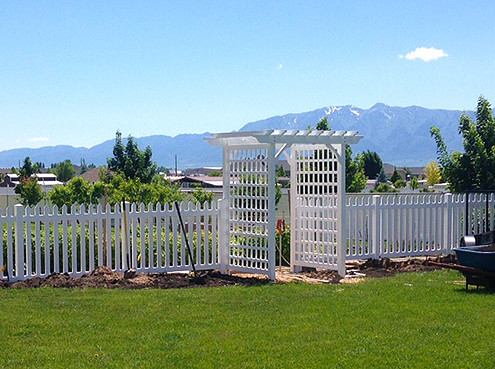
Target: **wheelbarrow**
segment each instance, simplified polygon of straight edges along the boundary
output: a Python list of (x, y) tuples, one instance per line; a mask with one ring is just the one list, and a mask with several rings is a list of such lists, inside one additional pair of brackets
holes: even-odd
[(460, 271), (466, 277), (466, 290), (469, 285), (483, 286), (492, 291), (495, 291), (495, 232), (489, 232), (484, 234), (464, 236), (460, 242), (461, 247), (454, 249), (457, 257), (457, 264), (448, 264), (429, 261), (429, 264)]

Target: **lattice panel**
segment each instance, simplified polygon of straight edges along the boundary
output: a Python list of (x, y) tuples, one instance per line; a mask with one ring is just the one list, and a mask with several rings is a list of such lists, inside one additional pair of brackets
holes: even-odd
[(293, 259), (294, 265), (333, 269), (337, 269), (337, 250), (339, 219), (338, 199), (339, 165), (337, 157), (333, 151), (327, 148), (315, 148), (315, 146), (306, 146), (298, 145), (292, 147), (293, 163), (291, 175), (291, 186), (295, 191), (293, 197), (295, 213), (293, 219), (292, 231), (293, 235)]
[(268, 150), (258, 148), (228, 149), (230, 183), (229, 190), (229, 263), (232, 269), (264, 272), (269, 269), (269, 236), (268, 231), (269, 211), (269, 198), (268, 194), (269, 182), (268, 173), (269, 169)]

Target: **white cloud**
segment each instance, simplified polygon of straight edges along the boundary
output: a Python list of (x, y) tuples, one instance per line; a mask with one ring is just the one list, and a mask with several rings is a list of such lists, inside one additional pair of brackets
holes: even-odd
[(278, 68), (280, 71), (283, 67), (283, 64), (281, 63), (278, 64)]
[(410, 52), (405, 55), (399, 55), (399, 58), (403, 59), (404, 58), (409, 60), (420, 59), (426, 62), (436, 60), (443, 57), (447, 57), (449, 55), (442, 49), (437, 49), (433, 47), (428, 48), (426, 47), (417, 47), (415, 50)]
[(29, 143), (40, 144), (48, 143), (49, 142), (49, 138), (45, 137), (32, 137), (27, 140)]

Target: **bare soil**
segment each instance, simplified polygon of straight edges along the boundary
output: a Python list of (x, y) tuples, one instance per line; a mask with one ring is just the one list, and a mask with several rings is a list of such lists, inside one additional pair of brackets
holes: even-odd
[(78, 287), (81, 288), (109, 288), (132, 289), (145, 289), (149, 288), (160, 289), (179, 288), (202, 287), (211, 287), (237, 285), (243, 285), (247, 286), (264, 284), (268, 283), (268, 279), (264, 279), (253, 277), (240, 277), (222, 274), (216, 271), (198, 272), (197, 278), (193, 274), (181, 273), (166, 273), (144, 274), (116, 272), (107, 267), (100, 267), (86, 275), (74, 279), (67, 274), (52, 274), (45, 278), (36, 277), (28, 280), (12, 283), (4, 281), (0, 281), (0, 287), (9, 288), (32, 288), (45, 287), (68, 288)]
[[(156, 289), (210, 287), (230, 286), (234, 285), (251, 286), (267, 284), (271, 282), (264, 276), (241, 273), (237, 273), (230, 275), (222, 274), (217, 271), (210, 271), (198, 272), (197, 278), (193, 274), (181, 273), (169, 273), (139, 274), (132, 271), (125, 272), (115, 272), (107, 267), (100, 267), (90, 273), (74, 279), (67, 274), (52, 274), (44, 279), (36, 277), (28, 280), (12, 283), (5, 281), (0, 281), (0, 288), (35, 288), (44, 287), (67, 288), (89, 288)], [(356, 283), (366, 278), (388, 277), (405, 272), (430, 271), (440, 269), (435, 266), (428, 265), (428, 260), (446, 263), (455, 263), (455, 256), (450, 255), (445, 257), (392, 259), (386, 258), (378, 260), (371, 259), (364, 261), (349, 262), (347, 266), (347, 274), (349, 278), (341, 278), (336, 271), (320, 270), (308, 268), (299, 273), (291, 273), (288, 267), (277, 268), (277, 278), (276, 283), (283, 283), (296, 282), (317, 284)]]

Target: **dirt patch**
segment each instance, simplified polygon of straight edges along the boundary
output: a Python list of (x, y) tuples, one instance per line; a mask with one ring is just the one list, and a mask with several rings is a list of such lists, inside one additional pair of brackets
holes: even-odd
[(384, 277), (396, 275), (397, 273), (410, 272), (433, 271), (441, 268), (429, 264), (429, 261), (434, 261), (442, 263), (455, 263), (456, 259), (454, 254), (445, 256), (437, 257), (405, 258), (392, 259), (388, 258), (383, 258), (379, 260), (373, 259), (369, 259), (357, 265), (357, 269), (367, 277)]
[[(206, 287), (216, 287), (238, 285), (246, 286), (261, 285), (270, 283), (266, 276), (242, 273), (237, 273), (230, 275), (222, 274), (217, 271), (207, 271), (199, 272), (196, 279), (192, 274), (182, 273), (167, 273), (139, 274), (133, 271), (124, 272), (115, 272), (107, 267), (100, 267), (90, 273), (74, 279), (67, 274), (52, 274), (44, 279), (36, 277), (29, 280), (12, 283), (5, 281), (0, 281), (0, 288), (35, 288), (44, 287), (67, 288), (101, 288), (144, 289), (151, 288), (160, 289)], [(301, 273), (292, 273), (288, 267), (277, 267), (277, 283), (286, 283), (295, 282), (315, 284), (357, 283), (367, 278), (386, 277), (405, 272), (430, 271), (439, 269), (439, 267), (428, 265), (428, 260), (446, 263), (455, 263), (455, 255), (450, 255), (445, 257), (413, 258), (393, 259), (385, 258), (378, 260), (371, 259), (364, 261), (348, 262), (346, 268), (347, 278), (341, 278), (336, 271), (320, 270), (305, 268)]]
[(340, 277), (336, 271), (321, 270), (317, 270), (313, 268), (304, 268), (302, 272), (298, 273), (291, 273), (288, 267), (277, 269), (277, 281), (284, 282), (301, 282), (317, 284), (322, 283), (339, 283), (350, 284), (362, 282), (366, 278), (376, 278), (393, 276), (399, 273), (425, 271), (431, 271), (440, 269), (439, 267), (427, 264), (429, 260), (444, 263), (455, 263), (455, 254), (441, 257), (394, 258), (396, 259), (384, 258), (378, 260), (374, 259), (370, 259), (362, 261), (354, 261), (346, 263), (346, 278)]
[(248, 286), (265, 284), (269, 282), (266, 278), (246, 277), (241, 277), (222, 274), (216, 271), (199, 272), (196, 279), (192, 274), (180, 273), (166, 273), (144, 274), (116, 272), (107, 267), (100, 267), (87, 275), (84, 275), (78, 278), (73, 278), (66, 274), (53, 274), (45, 278), (40, 278), (36, 277), (29, 280), (11, 283), (5, 281), (1, 282), (0, 287), (9, 288), (34, 288), (43, 287), (72, 288), (76, 287), (81, 288), (109, 288), (132, 289), (142, 289), (153, 288), (158, 289), (181, 288), (204, 287), (213, 287), (237, 285), (241, 285)]

